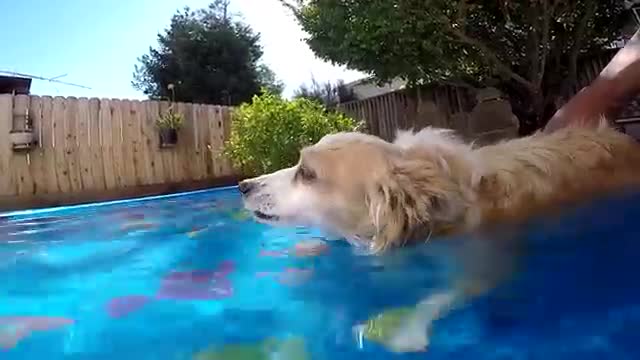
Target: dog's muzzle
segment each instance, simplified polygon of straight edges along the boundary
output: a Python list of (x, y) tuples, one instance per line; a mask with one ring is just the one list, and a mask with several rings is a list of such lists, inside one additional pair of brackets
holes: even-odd
[(250, 180), (242, 180), (238, 185), (238, 189), (243, 196), (248, 196), (250, 192), (256, 188), (256, 185), (254, 181)]
[[(263, 184), (257, 180), (254, 179), (242, 180), (238, 185), (238, 190), (242, 195), (243, 199), (247, 200), (250, 196), (257, 194), (258, 189), (262, 187)], [(256, 219), (268, 222), (275, 222), (280, 220), (279, 215), (269, 214), (259, 210), (253, 209), (249, 209), (253, 214)], [(246, 202), (245, 205), (246, 208)]]

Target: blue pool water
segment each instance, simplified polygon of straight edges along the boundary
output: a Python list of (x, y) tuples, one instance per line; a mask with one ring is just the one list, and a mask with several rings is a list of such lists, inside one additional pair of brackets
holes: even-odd
[(571, 359), (640, 359), (640, 349), (636, 344), (640, 336), (640, 271), (640, 194), (627, 194), (603, 200), (555, 218), (531, 222), (519, 236), (521, 258), (514, 276), (492, 291), (457, 309), (435, 323), (428, 353), (397, 355), (372, 341), (357, 342), (351, 327), (385, 310), (414, 305), (423, 297), (446, 286), (447, 275), (456, 265), (455, 248), (465, 239), (433, 239), (425, 245), (373, 257), (357, 255), (345, 242), (330, 242), (327, 251), (316, 256), (300, 257), (294, 252), (296, 242), (322, 238), (320, 231), (304, 228), (273, 228), (253, 222), (243, 211), (235, 189), (230, 188), (145, 200), (0, 215), (0, 359), (38, 360), (73, 359), (259, 359), (251, 352), (269, 339), (299, 339), (307, 355), (296, 355), (300, 359)]

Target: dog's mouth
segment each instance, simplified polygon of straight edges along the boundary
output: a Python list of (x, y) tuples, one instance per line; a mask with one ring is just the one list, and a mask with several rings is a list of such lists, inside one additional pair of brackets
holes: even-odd
[(274, 222), (279, 220), (281, 218), (277, 215), (267, 214), (260, 211), (254, 211), (253, 213), (256, 218), (260, 220)]

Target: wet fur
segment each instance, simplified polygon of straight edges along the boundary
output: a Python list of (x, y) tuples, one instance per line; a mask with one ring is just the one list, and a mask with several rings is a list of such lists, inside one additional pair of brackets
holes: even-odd
[(383, 249), (438, 234), (471, 230), (507, 222), (516, 222), (575, 203), (640, 184), (640, 146), (632, 139), (603, 124), (598, 129), (566, 128), (550, 135), (538, 134), (479, 148), (465, 145), (451, 133), (430, 128), (416, 134), (400, 133), (395, 144), (404, 148), (403, 156), (395, 159), (390, 172), (367, 197), (371, 217), (376, 228), (374, 239), (376, 249)]
[[(477, 148), (463, 142), (450, 130), (427, 128), (415, 133), (409, 131), (399, 132), (395, 141), (390, 143), (369, 135), (354, 133), (331, 134), (301, 152), (301, 163), (289, 169), (246, 181), (255, 183), (257, 190), (245, 195), (245, 206), (250, 210), (273, 213), (291, 224), (320, 226), (351, 239), (366, 243), (375, 252), (417, 241), (423, 241), (440, 234), (473, 230), (500, 223), (526, 220), (532, 216), (640, 183), (640, 145), (634, 140), (603, 123), (599, 128), (566, 127), (551, 134), (539, 134)], [(316, 181), (298, 182), (296, 175), (303, 162), (318, 175)]]

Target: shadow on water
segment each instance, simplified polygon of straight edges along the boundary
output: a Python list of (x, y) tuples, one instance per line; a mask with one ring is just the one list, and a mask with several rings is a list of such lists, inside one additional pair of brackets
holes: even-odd
[[(640, 213), (640, 193), (626, 193), (599, 200), (564, 213), (560, 216), (537, 219), (520, 228), (484, 236), (494, 237), (489, 247), (470, 246), (456, 257), (465, 266), (472, 264), (467, 274), (489, 283), (499, 280), (491, 290), (472, 301), (466, 309), (441, 322), (450, 327), (462, 315), (474, 313), (482, 328), (475, 350), (485, 348), (490, 344), (505, 348), (506, 359), (516, 353), (529, 354), (527, 358), (539, 358), (553, 354), (552, 358), (637, 358), (640, 351), (629, 341), (640, 324), (640, 289), (637, 285), (637, 275), (640, 271), (640, 227), (636, 226)], [(501, 270), (509, 270), (506, 277), (501, 277)], [(474, 352), (467, 348), (467, 359)]]
[[(368, 358), (388, 358), (389, 354), (375, 345), (366, 350), (354, 351), (345, 325), (359, 323), (390, 308), (413, 306), (424, 297), (452, 286), (460, 281), (476, 287), (477, 293), (463, 305), (436, 321), (428, 358), (503, 359), (523, 358), (586, 359), (613, 358), (625, 359), (640, 358), (640, 349), (636, 349), (634, 338), (640, 325), (640, 289), (637, 278), (640, 273), (640, 227), (636, 226), (640, 213), (640, 193), (627, 193), (600, 200), (565, 212), (560, 216), (543, 217), (517, 228), (506, 228), (462, 238), (432, 239), (429, 243), (409, 249), (400, 249), (380, 257), (353, 257), (345, 247), (334, 245), (331, 256), (316, 261), (317, 280), (298, 289), (293, 295), (313, 308), (314, 303), (322, 304), (321, 309), (333, 309), (323, 318), (334, 319), (339, 308), (338, 333), (342, 330), (343, 342), (337, 341), (335, 333), (325, 334), (330, 326), (324, 324), (326, 347), (335, 347), (353, 355), (364, 352)], [(424, 354), (405, 354), (403, 358), (423, 358)]]

